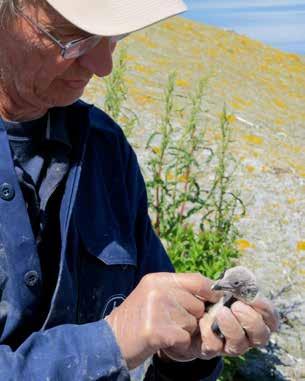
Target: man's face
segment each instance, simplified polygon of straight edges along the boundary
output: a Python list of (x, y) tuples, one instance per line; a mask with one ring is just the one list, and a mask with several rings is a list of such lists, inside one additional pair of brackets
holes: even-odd
[[(85, 87), (93, 75), (104, 76), (108, 75), (112, 69), (112, 56), (115, 46), (108, 38), (102, 38), (98, 45), (77, 59), (64, 60), (61, 56), (60, 47), (53, 42), (49, 37), (40, 32), (19, 14), (13, 21), (5, 42), (1, 37), (2, 56), (0, 60), (0, 95), (3, 99), (3, 92), (10, 99), (6, 108), (16, 108), (15, 120), (34, 118), (44, 114), (50, 107), (70, 105), (81, 96)], [(89, 36), (84, 32), (78, 29), (58, 14), (50, 7), (35, 7), (25, 6), (24, 13), (58, 39), (64, 44), (73, 40)], [(9, 114), (14, 114), (14, 110), (10, 110)]]

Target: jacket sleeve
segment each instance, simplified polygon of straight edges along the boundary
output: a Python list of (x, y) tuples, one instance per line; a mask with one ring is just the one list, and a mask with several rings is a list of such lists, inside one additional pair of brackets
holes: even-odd
[[(130, 147), (129, 172), (128, 178), (134, 183), (129, 185), (130, 188), (133, 184), (132, 200), (137, 203), (135, 208), (136, 212), (135, 233), (138, 256), (138, 282), (146, 273), (159, 272), (175, 272), (174, 268), (159, 238), (154, 231), (152, 225), (148, 212), (147, 194), (145, 184), (135, 154)], [(155, 355), (152, 362), (146, 373), (144, 380), (149, 381), (216, 381), (222, 370), (223, 365), (221, 357), (206, 361), (200, 359), (187, 363), (173, 362), (165, 363)]]
[(28, 381), (36, 381), (40, 380), (51, 381), (63, 380), (68, 381), (99, 381), (119, 381), (126, 381), (130, 380), (128, 369), (113, 335), (111, 328), (105, 320), (102, 320), (97, 322), (80, 325), (63, 325), (41, 332), (34, 333), (26, 340), (22, 344), (16, 351), (12, 351), (10, 347), (5, 345), (0, 345), (0, 380), (15, 381), (25, 380)]

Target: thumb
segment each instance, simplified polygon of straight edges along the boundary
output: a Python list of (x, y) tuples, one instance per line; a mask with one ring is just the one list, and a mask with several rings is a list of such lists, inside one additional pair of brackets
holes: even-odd
[(206, 277), (199, 273), (172, 273), (173, 279), (178, 286), (186, 290), (195, 296), (204, 301), (208, 301), (212, 303), (216, 303), (221, 298), (222, 294), (216, 291), (213, 291), (211, 288), (214, 283), (212, 280)]
[(277, 310), (271, 301), (264, 297), (265, 296), (258, 295), (255, 299), (251, 304), (251, 307), (261, 314), (263, 319), (268, 327), (269, 327), (272, 332), (276, 331), (279, 329), (279, 325), (280, 319), (279, 314)]

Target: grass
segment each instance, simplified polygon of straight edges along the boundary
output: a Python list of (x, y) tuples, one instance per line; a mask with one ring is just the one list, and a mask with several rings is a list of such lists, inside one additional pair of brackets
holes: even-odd
[[(201, 78), (194, 93), (181, 93), (181, 82), (176, 73), (170, 73), (164, 92), (163, 111), (155, 131), (147, 138), (146, 147), (149, 153), (149, 159), (145, 167), (147, 189), (149, 200), (150, 212), (155, 230), (162, 240), (177, 272), (200, 272), (209, 278), (217, 278), (227, 268), (234, 264), (239, 255), (235, 242), (239, 235), (235, 222), (237, 217), (245, 213), (245, 208), (239, 193), (234, 188), (234, 175), (237, 163), (230, 153), (231, 133), (230, 122), (231, 116), (227, 114), (225, 106), (217, 126), (220, 138), (216, 146), (210, 146), (205, 138), (205, 127), (202, 122), (206, 111), (203, 106), (204, 95), (208, 82), (208, 78)], [(128, 89), (124, 79), (126, 71), (126, 51), (122, 49), (112, 74), (106, 81), (106, 94), (104, 108), (118, 121), (125, 121), (121, 124), (127, 136), (131, 136), (140, 117), (126, 113), (125, 102), (128, 96)], [(244, 357), (225, 359), (225, 370), (220, 381), (232, 381)], [(200, 179), (204, 179), (206, 173), (212, 174), (211, 179), (202, 187)], [(176, 89), (179, 85), (179, 95)]]

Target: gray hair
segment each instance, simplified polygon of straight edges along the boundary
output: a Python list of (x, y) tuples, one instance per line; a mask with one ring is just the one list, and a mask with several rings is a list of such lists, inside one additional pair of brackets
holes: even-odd
[(18, 7), (19, 1), (20, 0), (0, 0), (0, 26), (2, 27), (4, 26), (15, 16), (17, 7)]
[(5, 16), (11, 16), (15, 14), (19, 1), (17, 0), (0, 0), (0, 12), (1, 18)]
[(27, 2), (28, 3), (36, 4), (40, 3), (45, 6), (45, 1), (43, 0), (0, 0), (0, 27), (2, 27), (7, 24), (10, 20), (12, 20), (16, 14), (17, 9), (21, 7), (23, 3)]

